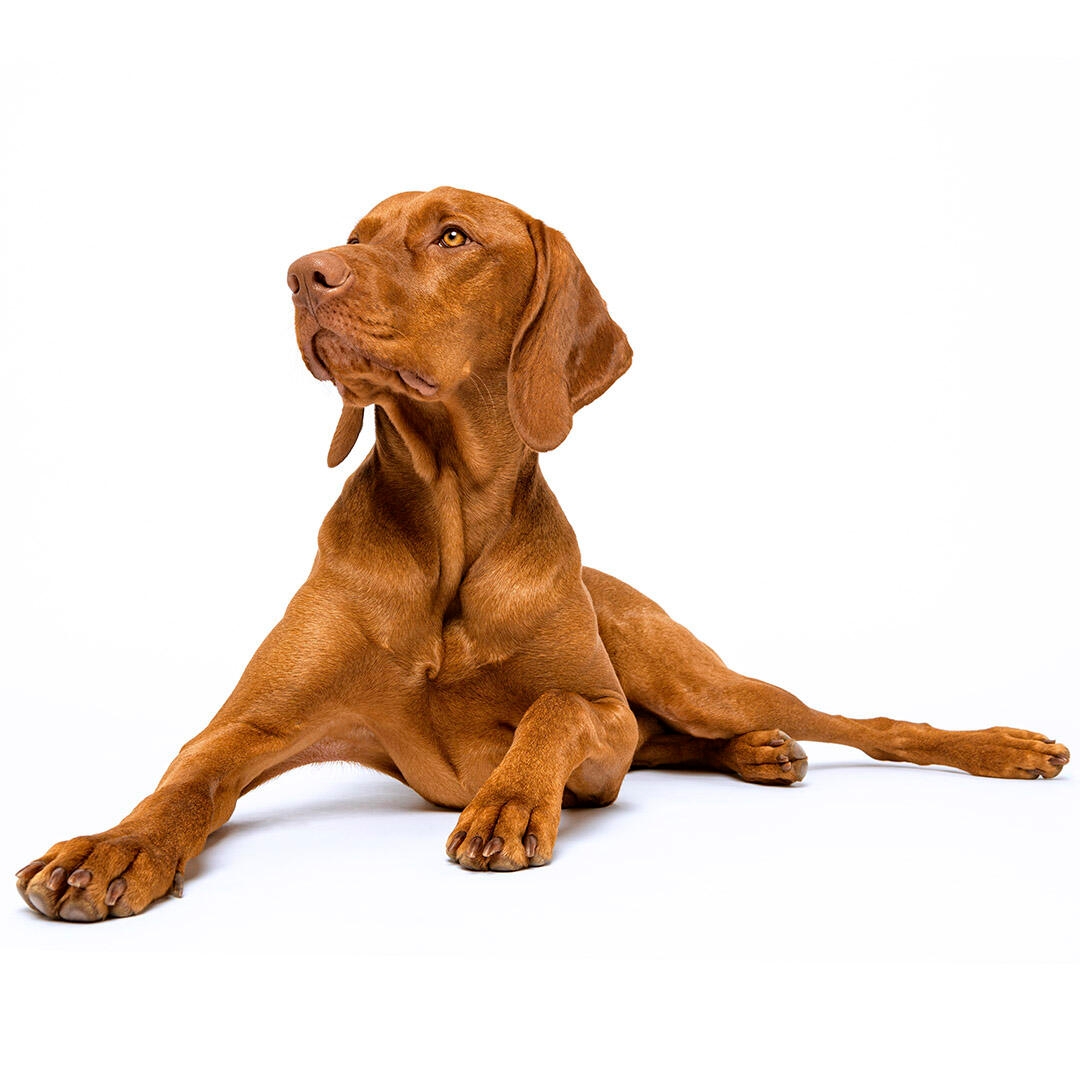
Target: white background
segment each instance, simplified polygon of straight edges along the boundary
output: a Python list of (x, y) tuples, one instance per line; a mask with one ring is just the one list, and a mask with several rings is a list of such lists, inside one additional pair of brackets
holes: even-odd
[[(452, 184), (505, 198), (566, 232), (636, 349), (634, 366), (543, 462), (588, 561), (650, 593), (740, 670), (782, 684), (818, 708), (959, 727), (1019, 725), (1077, 744), (1077, 436), (1080, 41), (1067, 4), (371, 5), (25, 5), (5, 17), (2, 178), (4, 859), (11, 873), (60, 838), (108, 827), (150, 789), (180, 744), (209, 720), (310, 566), (318, 524), (346, 475), (323, 465), (338, 398), (306, 373), (295, 346), (285, 268), (299, 254), (343, 241), (355, 220), (391, 192)], [(450, 1075), (552, 1068), (693, 1072), (752, 1061), (759, 1072), (818, 1064), (852, 1074), (1052, 1067), (1076, 1004), (1076, 778), (1023, 784), (870, 761), (855, 751), (810, 744), (810, 777), (796, 790), (759, 789), (720, 776), (632, 773), (612, 810), (566, 814), (555, 863), (522, 875), (468, 875), (440, 854), (454, 820), (388, 779), (341, 765), (298, 771), (254, 792), (191, 868), (187, 892), (138, 918), (87, 927), (46, 923), (10, 895), (0, 918), (19, 1032), (7, 1061), (170, 1075), (243, 1062), (270, 1075), (348, 1061)]]

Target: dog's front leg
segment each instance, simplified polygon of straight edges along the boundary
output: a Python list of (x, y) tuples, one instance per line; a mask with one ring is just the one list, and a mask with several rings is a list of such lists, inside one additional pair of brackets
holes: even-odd
[(240, 793), (255, 777), (304, 749), (323, 735), (335, 710), (333, 696), (345, 654), (351, 656), (362, 643), (343, 610), (309, 584), (300, 590), (281, 621), (254, 655), (236, 689), (208, 727), (183, 747), (154, 791), (112, 830), (59, 843), (17, 874), (18, 889), (29, 905), (46, 916), (71, 921), (97, 921), (109, 915), (134, 915), (168, 892), (179, 893), (185, 864), (202, 849), (209, 835), (230, 817)]
[(570, 691), (548, 691), (535, 701), (521, 719), (508, 752), (463, 811), (446, 847), (447, 854), (465, 868), (475, 870), (516, 870), (545, 864), (551, 859), (564, 797), (570, 805), (603, 805), (614, 801), (631, 760), (637, 742), (637, 724), (624, 698), (609, 697), (592, 700)]

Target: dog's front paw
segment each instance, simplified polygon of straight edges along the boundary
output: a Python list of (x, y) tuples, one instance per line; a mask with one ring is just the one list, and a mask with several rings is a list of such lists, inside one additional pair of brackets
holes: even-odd
[(560, 798), (544, 799), (485, 785), (462, 812), (446, 846), (447, 855), (465, 869), (474, 870), (509, 871), (544, 865), (550, 861), (557, 833), (561, 807)]
[(110, 916), (127, 916), (140, 913), (154, 900), (168, 893), (179, 896), (182, 891), (182, 879), (177, 858), (133, 832), (118, 828), (107, 833), (79, 837), (57, 845), (18, 872), (16, 882), (19, 893), (32, 909), (52, 919), (80, 922), (98, 921)]

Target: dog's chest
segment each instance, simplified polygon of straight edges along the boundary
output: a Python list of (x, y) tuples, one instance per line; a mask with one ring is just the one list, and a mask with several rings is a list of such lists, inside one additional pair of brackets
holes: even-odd
[[(388, 660), (383, 698), (367, 715), (367, 723), (408, 785), (432, 802), (446, 806), (463, 807), (503, 757), (512, 740), (516, 726), (532, 699), (519, 678), (517, 659), (479, 664), (479, 647), (465, 626), (451, 627), (443, 638), (408, 660), (400, 655)], [(405, 679), (394, 685), (392, 672)]]
[(462, 617), (452, 617), (443, 621), (432, 636), (429, 658), (425, 668), (425, 676), (434, 688), (451, 689), (474, 678), (485, 670), (489, 671), (506, 663), (520, 650), (521, 643), (512, 639), (510, 634), (495, 636), (479, 630)]
[(429, 800), (446, 806), (464, 806), (506, 753), (522, 716), (544, 691), (558, 685), (577, 686), (582, 661), (581, 636), (570, 632), (578, 621), (552, 605), (550, 593), (541, 600), (532, 588), (505, 580), (500, 591), (483, 580), (470, 582), (444, 616), (413, 608), (413, 619), (403, 619), (383, 646), (381, 663), (373, 675), (380, 688), (379, 699), (370, 713), (370, 724), (408, 784)]
[(414, 611), (415, 625), (424, 627), (421, 635), (424, 676), (435, 686), (452, 688), (481, 674), (516, 663), (537, 652), (538, 625), (552, 621), (554, 604), (547, 577), (521, 568), (519, 554), (511, 558), (488, 559), (470, 569), (446, 600), (433, 594), (430, 598), (431, 609)]

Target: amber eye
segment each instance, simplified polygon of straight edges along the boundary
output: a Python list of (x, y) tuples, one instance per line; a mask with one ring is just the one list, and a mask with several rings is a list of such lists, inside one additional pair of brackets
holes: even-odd
[(469, 238), (463, 231), (455, 227), (449, 227), (443, 231), (438, 241), (439, 245), (445, 248), (454, 248), (462, 246), (468, 242)]

